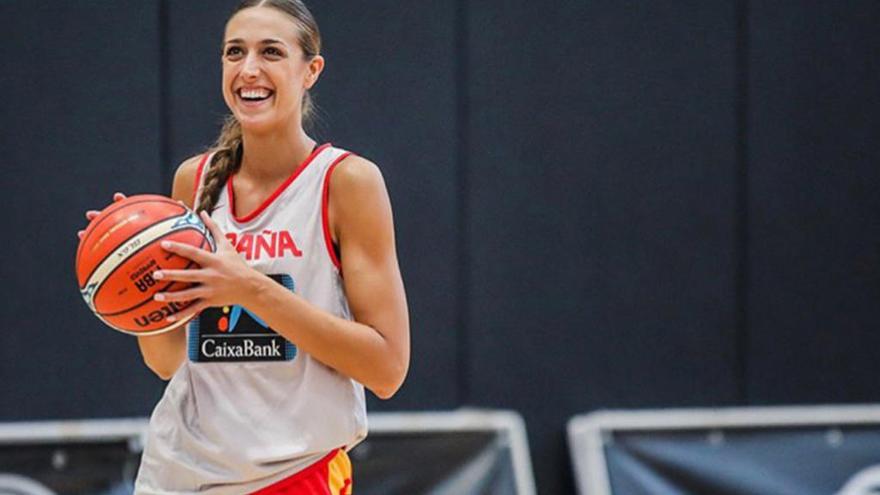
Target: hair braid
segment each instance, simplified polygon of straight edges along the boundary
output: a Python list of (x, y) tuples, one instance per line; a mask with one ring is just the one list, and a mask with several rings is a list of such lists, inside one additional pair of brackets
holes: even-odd
[(235, 173), (241, 167), (242, 149), (242, 132), (239, 122), (230, 114), (226, 119), (219, 137), (212, 148), (216, 150), (204, 179), (204, 186), (200, 195), (196, 211), (206, 210), (209, 214), (213, 211), (223, 187), (231, 174)]

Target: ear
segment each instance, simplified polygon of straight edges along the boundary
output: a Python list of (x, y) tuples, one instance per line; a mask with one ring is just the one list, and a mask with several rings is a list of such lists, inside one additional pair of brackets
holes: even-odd
[(320, 75), (324, 68), (325, 60), (321, 55), (315, 55), (310, 61), (307, 69), (304, 88), (308, 90), (312, 88), (316, 83)]

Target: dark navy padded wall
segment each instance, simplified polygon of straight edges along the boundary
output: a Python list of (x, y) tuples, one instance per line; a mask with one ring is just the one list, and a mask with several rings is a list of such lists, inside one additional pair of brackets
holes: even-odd
[(880, 307), (880, 172), (880, 73), (878, 69), (880, 4), (871, 0), (847, 2), (753, 2), (750, 19), (749, 147), (750, 201), (749, 333), (750, 337), (748, 388), (752, 403), (871, 402), (878, 400), (877, 386)]
[(8, 242), (0, 275), (2, 279), (0, 314), (6, 326), (0, 353), (0, 420), (144, 415), (150, 411), (162, 388), (142, 363), (135, 340), (106, 328), (91, 314), (79, 296), (74, 269), (77, 229), (86, 225), (85, 210), (105, 207), (114, 191), (155, 192), (160, 186), (158, 159), (157, 8), (153, 2), (107, 2), (1, 2), (0, 19), (4, 19), (4, 60), (0, 80), (5, 93), (0, 128), (0, 147), (3, 151), (3, 189), (7, 196), (6, 223), (9, 232), (17, 232), (17, 242)]
[[(394, 208), (400, 263), (408, 293), (412, 327), (412, 365), (406, 387), (389, 402), (371, 400), (371, 409), (449, 408), (456, 405), (456, 285), (457, 197), (454, 155), (456, 126), (454, 100), (453, 5), (439, 0), (409, 5), (385, 0), (352, 4), (313, 2), (309, 4), (321, 28), (326, 68), (313, 92), (318, 107), (313, 135), (353, 151), (377, 163), (383, 172)], [(226, 18), (237, 3), (207, 1), (169, 2), (170, 78), (170, 141), (173, 166), (212, 143), (227, 110), (221, 96), (220, 46)]]
[(733, 2), (687, 2), (674, 5), (637, 2), (566, 2), (554, 7), (523, 0), (511, 2), (468, 2), (470, 125), (468, 163), (468, 233), (472, 255), (469, 324), (469, 400), (479, 405), (511, 407), (526, 413), (540, 493), (568, 493), (574, 489), (559, 473), (568, 460), (561, 440), (566, 417), (595, 408), (727, 404), (736, 400), (735, 351), (735, 19)]

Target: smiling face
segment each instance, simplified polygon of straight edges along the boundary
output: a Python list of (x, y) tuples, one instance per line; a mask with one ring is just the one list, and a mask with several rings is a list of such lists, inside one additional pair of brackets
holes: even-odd
[(243, 130), (259, 133), (287, 127), (293, 122), (301, 126), (302, 116), (302, 101), (304, 93), (314, 85), (323, 67), (323, 59), (320, 55), (308, 56), (299, 43), (300, 27), (294, 18), (274, 8), (268, 7), (252, 7), (239, 11), (227, 23), (223, 48), (223, 94), (225, 102), (241, 125)]

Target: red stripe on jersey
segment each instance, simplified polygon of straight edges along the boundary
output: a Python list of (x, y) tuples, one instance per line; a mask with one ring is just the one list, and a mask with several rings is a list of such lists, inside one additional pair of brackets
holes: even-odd
[(230, 176), (227, 182), (227, 190), (229, 198), (229, 208), (232, 218), (239, 223), (245, 223), (254, 219), (268, 207), (306, 168), (313, 160), (317, 156), (325, 149), (332, 145), (330, 143), (326, 143), (315, 149), (297, 169), (258, 207), (252, 212), (241, 217), (237, 216), (235, 212), (234, 189), (233, 184), (234, 174)]
[(342, 155), (338, 158), (329, 166), (324, 179), (322, 194), (322, 201), (321, 208), (322, 222), (325, 244), (331, 260), (335, 266), (339, 269), (341, 274), (342, 270), (341, 263), (336, 254), (334, 247), (329, 225), (329, 213), (328, 215), (330, 178), (336, 166), (344, 159), (352, 154), (347, 152)]
[(199, 187), (200, 187), (202, 174), (208, 158), (210, 155), (209, 153), (205, 153), (198, 165), (195, 178), (194, 185), (192, 202), (194, 211), (197, 207), (195, 203)]

